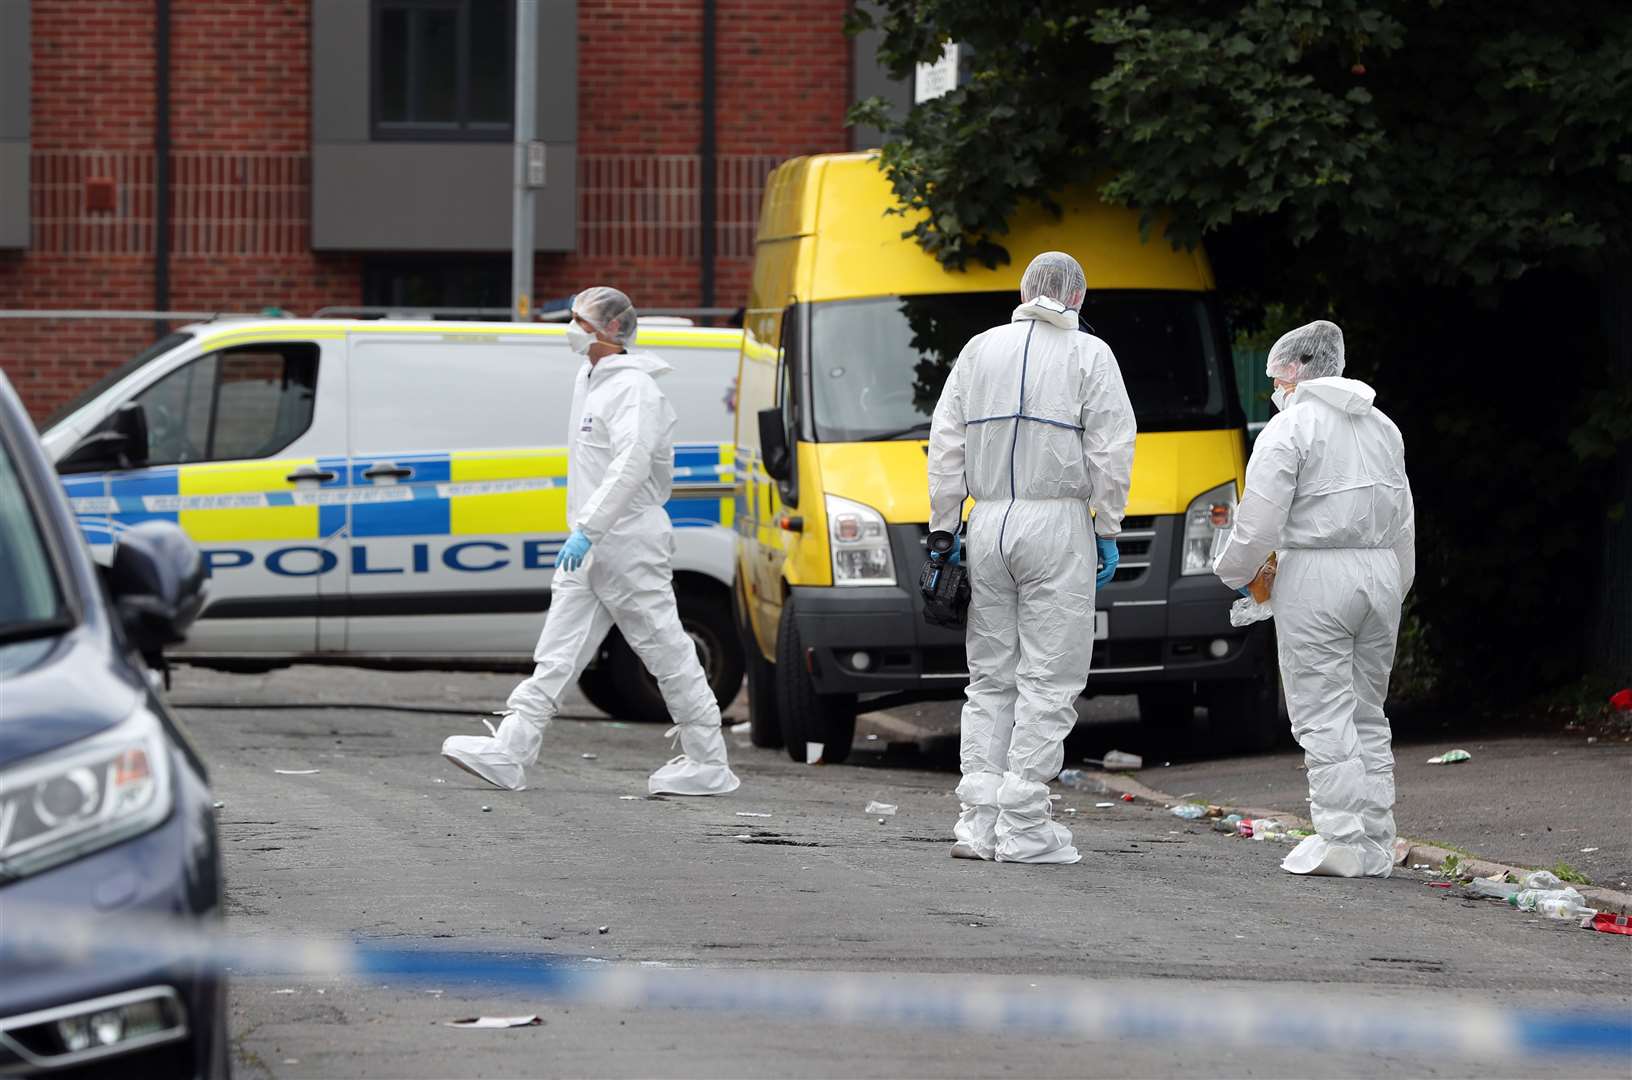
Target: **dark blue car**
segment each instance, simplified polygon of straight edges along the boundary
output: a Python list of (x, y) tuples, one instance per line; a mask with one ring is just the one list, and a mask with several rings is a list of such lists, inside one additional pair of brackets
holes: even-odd
[[(122, 916), (177, 917), (211, 927), (220, 919), (223, 874), (207, 771), (157, 692), (155, 671), (164, 646), (180, 639), (202, 603), (207, 573), (193, 543), (169, 522), (139, 524), (121, 537), (108, 570), (95, 566), (59, 484), (9, 383), (0, 373), (0, 1075), (102, 1075), (128, 1077), (224, 1077), (229, 1072), (224, 979), (199, 963), (153, 949), (42, 951), (38, 942), (71, 945), (79, 932), (114, 928)], [(123, 434), (116, 427), (86, 452), (120, 454)]]

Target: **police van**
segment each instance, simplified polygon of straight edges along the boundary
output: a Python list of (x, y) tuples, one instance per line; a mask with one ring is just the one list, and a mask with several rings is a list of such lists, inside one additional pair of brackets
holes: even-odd
[[(174, 332), (121, 367), (48, 422), (42, 441), (58, 467), (86, 538), (105, 557), (120, 531), (147, 519), (178, 522), (203, 548), (212, 575), (210, 599), (177, 659), (247, 671), (311, 659), (369, 663), (527, 666), (546, 610), (557, 551), (569, 532), (565, 515), (569, 407), (582, 358), (568, 350), (563, 325), (433, 321), (247, 319), (199, 323)], [(673, 500), (675, 586), (681, 614), (722, 706), (734, 698), (742, 679), (742, 653), (729, 610), (733, 560), (732, 410), (741, 331), (660, 324), (642, 323), (637, 347), (661, 353), (674, 367), (660, 384), (678, 413)], [(581, 684), (594, 704), (636, 719), (667, 719), (657, 687), (614, 631)]]

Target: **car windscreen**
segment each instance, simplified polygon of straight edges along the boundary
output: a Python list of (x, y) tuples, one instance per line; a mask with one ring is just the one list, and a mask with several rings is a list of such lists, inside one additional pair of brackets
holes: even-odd
[[(982, 331), (1007, 323), (1019, 299), (1014, 291), (923, 295), (820, 303), (812, 306), (808, 350), (815, 433), (818, 441), (858, 441), (893, 438), (924, 438), (948, 372), (967, 342)], [(1229, 406), (1217, 335), (1206, 300), (1197, 293), (1105, 290), (1089, 293), (1081, 312), (1082, 323), (1110, 346), (1117, 359), (1141, 431), (1225, 428), (1236, 421)]]
[(0, 438), (0, 645), (66, 629), (69, 623), (62, 585), (36, 517), (36, 506), (25, 487), (7, 441)]
[(186, 332), (175, 332), (163, 337), (150, 346), (124, 362), (67, 403), (54, 410), (40, 428), (41, 435), (45, 433), (112, 386), (156, 358), (189, 341), (193, 335)]

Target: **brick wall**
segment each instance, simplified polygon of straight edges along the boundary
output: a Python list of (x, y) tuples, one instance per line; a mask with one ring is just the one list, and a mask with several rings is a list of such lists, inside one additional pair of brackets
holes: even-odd
[[(297, 313), (361, 302), (362, 257), (312, 253), (306, 238), (305, 160), (310, 140), (309, 0), (172, 0), (172, 130), (178, 186), (172, 208), (178, 222), (170, 268), (170, 307), (179, 310), (256, 310), (274, 303)], [(153, 169), (153, 0), (34, 0), (32, 11), (35, 244), (30, 251), (0, 253), (0, 308), (150, 308), (153, 303), (151, 200), (141, 182)], [(844, 149), (850, 51), (840, 29), (848, 0), (718, 0), (718, 150), (723, 155), (789, 156)], [(701, 0), (579, 0), (579, 148), (582, 155), (697, 154), (701, 137)], [(151, 323), (0, 322), (0, 363), (36, 417), (43, 417), (112, 366), (152, 341)], [(700, 269), (694, 242), (666, 256), (545, 255), (536, 262), (535, 292), (541, 298), (563, 295), (595, 281), (617, 284), (645, 307), (698, 305)], [(242, 203), (227, 210), (204, 201), (218, 176), (241, 186), (249, 175), (283, 177), (276, 230), (261, 231)], [(727, 253), (716, 262), (716, 304), (735, 307), (745, 301), (751, 258)], [(119, 210), (112, 215), (88, 215), (80, 194), (84, 176), (122, 176)], [(180, 221), (215, 222), (225, 213), (239, 215), (237, 230), (193, 224), (183, 236)], [(42, 152), (50, 154), (51, 177), (40, 176)]]

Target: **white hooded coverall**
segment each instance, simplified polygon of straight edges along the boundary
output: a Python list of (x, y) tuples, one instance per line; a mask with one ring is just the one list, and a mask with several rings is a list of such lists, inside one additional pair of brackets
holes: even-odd
[(1281, 864), (1292, 873), (1343, 876), (1389, 876), (1393, 863), (1395, 793), (1390, 728), (1384, 710), (1404, 597), (1415, 577), (1414, 515), (1401, 434), (1393, 422), (1373, 406), (1375, 391), (1360, 381), (1331, 376), (1299, 382), (1284, 411), (1272, 419), (1257, 439), (1247, 470), (1245, 489), (1228, 544), (1215, 562), (1215, 573), (1232, 589), (1248, 584), (1273, 551), (1279, 554), (1272, 600), (1277, 628), (1280, 669), (1295, 737), (1305, 751), (1315, 835), (1303, 840)]
[(974, 497), (964, 558), (969, 564), (972, 589), (966, 644), (971, 679), (962, 716), (959, 842), (986, 859), (1067, 864), (1080, 858), (1068, 829), (1051, 819), (1048, 785), (1062, 767), (1064, 739), (1076, 721), (1074, 703), (1086, 684), (1092, 653), (1097, 559), (1095, 536), (1118, 535), (1128, 498), (1136, 425), (1116, 359), (1105, 341), (1077, 330), (1077, 314), (1045, 299), (1017, 307), (1010, 324), (981, 333), (967, 344), (950, 373), (933, 418), (928, 460), (932, 531), (957, 531), (965, 497)]
[(624, 353), (583, 365), (574, 386), (567, 498), (568, 527), (581, 529), (593, 545), (584, 566), (574, 572), (556, 571), (551, 584), (551, 605), (535, 650), (535, 673), (515, 688), (506, 704), (510, 711), (496, 732), (494, 748), (523, 767), (537, 760), (544, 730), (555, 716), (564, 690), (578, 679), (613, 624), (657, 682), (678, 732), (682, 754), (651, 776), (649, 790), (694, 795), (723, 794), (740, 786), (728, 765), (719, 709), (691, 640), (680, 623), (672, 587), (672, 526), (665, 508), (672, 488), (674, 409), (654, 380), (672, 369), (653, 353)]

